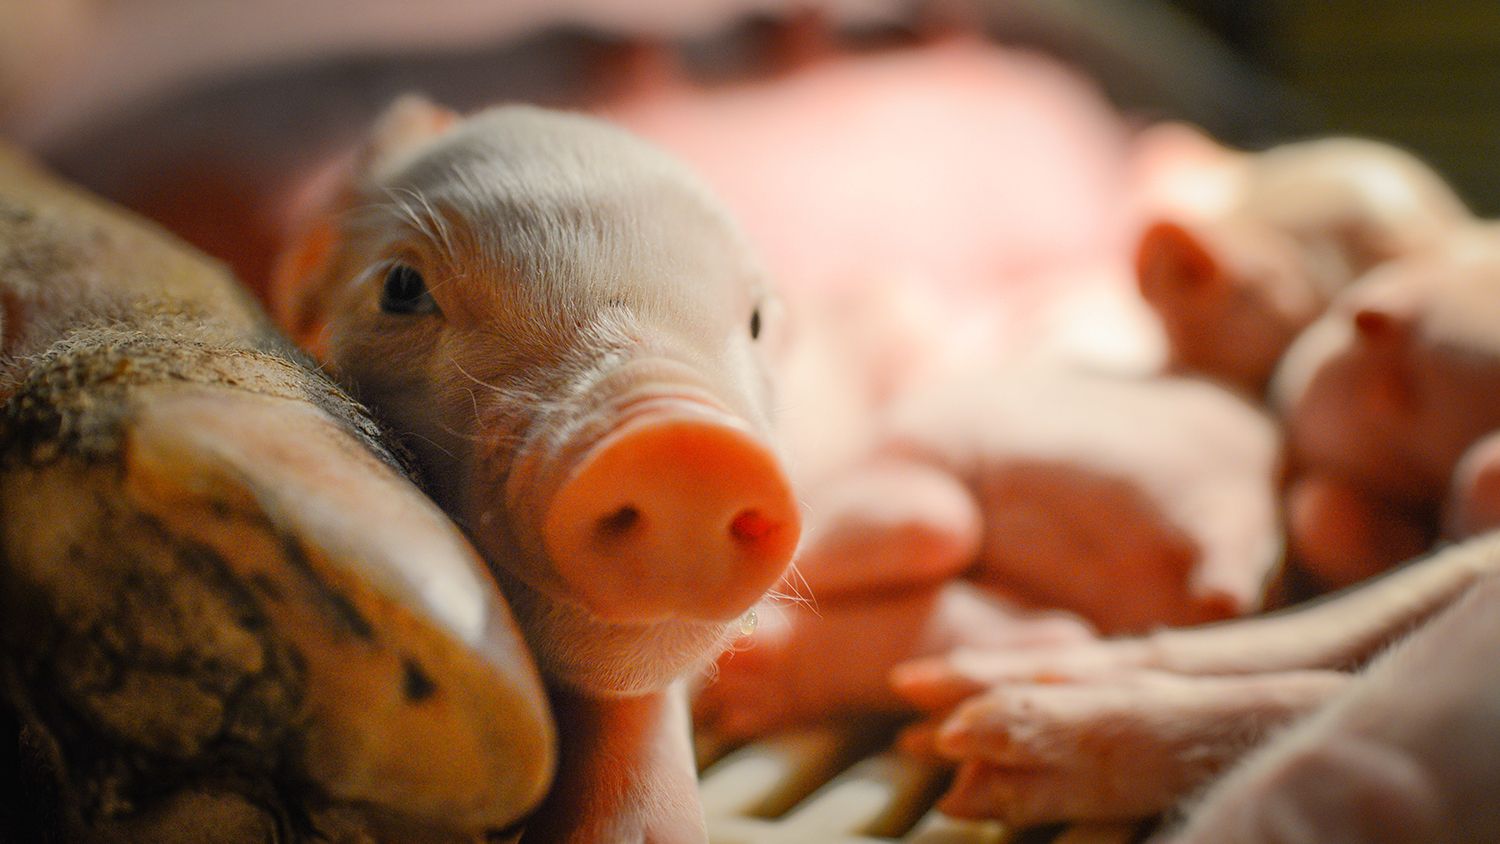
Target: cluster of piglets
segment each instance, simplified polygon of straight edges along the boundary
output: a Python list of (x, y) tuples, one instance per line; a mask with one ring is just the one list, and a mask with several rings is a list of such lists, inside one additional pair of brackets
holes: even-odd
[[(1497, 234), (1476, 223), (1435, 173), (1401, 150), (1364, 140), (1327, 139), (1291, 144), (1252, 156), (1219, 150), (1214, 166), (1233, 172), (1219, 208), (1178, 209), (1147, 229), (1137, 253), (1141, 293), (1160, 316), (1168, 338), (1170, 369), (1205, 376), (1267, 399), (1284, 423), (1289, 446), (1288, 529), (1292, 556), (1325, 589), (1350, 585), (1422, 552), (1439, 536), (1445, 509), (1451, 530), (1470, 533), (1485, 525), (1467, 493), (1449, 502), (1449, 488), (1465, 451), (1500, 424), (1500, 407), (1491, 399), (1497, 373), (1487, 358), (1485, 328), (1495, 301)], [(1457, 483), (1469, 489), (1482, 481), (1484, 449), (1464, 460)], [(1160, 144), (1208, 143), (1204, 138), (1184, 139), (1175, 128), (1158, 134)]]
[[(808, 529), (797, 567), (816, 604), (771, 612), (753, 642), (726, 657), (696, 703), (702, 724), (735, 736), (844, 709), (926, 709), (934, 718), (907, 731), (904, 744), (963, 764), (944, 805), (950, 812), (1023, 822), (1137, 817), (1167, 809), (1281, 726), (1338, 697), (1339, 702), (1299, 733), (1299, 753), (1275, 749), (1201, 810), (1216, 823), (1240, 823), (1243, 840), (1262, 840), (1277, 812), (1246, 817), (1244, 793), (1275, 794), (1295, 788), (1279, 776), (1316, 777), (1362, 764), (1361, 752), (1403, 759), (1391, 782), (1356, 781), (1321, 809), (1304, 794), (1279, 817), (1317, 840), (1357, 801), (1392, 792), (1392, 816), (1419, 840), (1445, 840), (1457, 818), (1433, 795), (1470, 775), (1469, 755), (1427, 742), (1440, 714), (1484, 727), (1483, 690), (1455, 679), (1439, 702), (1413, 713), (1410, 734), (1393, 726), (1351, 749), (1349, 736), (1371, 712), (1412, 710), (1393, 680), (1426, 654), (1453, 646), (1455, 655), (1493, 641), (1478, 607), (1487, 588), (1459, 601), (1492, 567), (1493, 550), (1470, 543), (1315, 608), (1186, 631), (1166, 630), (1255, 611), (1283, 555), (1322, 589), (1354, 585), (1449, 540), (1469, 537), (1497, 524), (1500, 439), (1500, 354), (1488, 328), (1500, 324), (1500, 231), (1474, 221), (1442, 180), (1410, 155), (1375, 142), (1328, 138), (1251, 154), (1231, 152), (1182, 127), (1162, 127), (1143, 137), (1142, 157), (1159, 170), (1141, 202), (1160, 217), (1144, 228), (1136, 263), (1141, 293), (1165, 328), (1168, 375), (1140, 378), (980, 366), (908, 388), (872, 414), (864, 452), (808, 489)], [(1355, 684), (1352, 673), (1397, 637), (1455, 602), (1452, 612)], [(1171, 150), (1186, 146), (1191, 164), (1171, 173)], [(1184, 834), (1221, 841), (1205, 819)], [(1436, 675), (1460, 678), (1456, 655)]]

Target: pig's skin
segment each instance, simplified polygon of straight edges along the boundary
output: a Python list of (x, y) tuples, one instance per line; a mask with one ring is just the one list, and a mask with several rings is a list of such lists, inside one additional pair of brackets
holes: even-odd
[[(720, 662), (717, 678), (700, 692), (696, 710), (703, 722), (726, 734), (741, 735), (846, 709), (898, 709), (885, 674), (899, 661), (956, 647), (1033, 646), (1079, 638), (1091, 629), (1136, 633), (1164, 624), (1192, 624), (1241, 614), (1254, 608), (1280, 552), (1275, 489), (1280, 441), (1266, 416), (1216, 385), (1190, 379), (1128, 379), (1043, 370), (975, 376), (910, 394), (894, 406), (874, 459), (835, 482), (809, 490), (809, 532), (797, 566), (816, 608), (793, 607)], [(1038, 620), (1017, 607), (1051, 608), (1075, 615), (1073, 621)]]
[[(1025, 651), (963, 652), (901, 666), (892, 675), (897, 691), (937, 716), (909, 736), (907, 746), (948, 757), (965, 768), (945, 802), (954, 811), (1030, 822), (1140, 816), (1164, 810), (1275, 728), (1313, 710), (1351, 683), (1347, 671), (1362, 665), (1388, 644), (1445, 609), (1500, 569), (1500, 537), (1484, 536), (1446, 550), (1379, 579), (1315, 603), (1266, 616), (1192, 629), (1164, 630), (1142, 638), (1103, 640)], [(1124, 770), (1099, 763), (1102, 756), (1086, 748), (1128, 740), (1132, 753)]]
[(870, 594), (818, 600), (813, 608), (795, 605), (762, 609), (759, 627), (749, 641), (720, 659), (717, 671), (693, 702), (697, 724), (721, 737), (743, 738), (781, 726), (841, 712), (900, 712), (909, 709), (890, 689), (886, 677), (891, 667), (906, 660), (946, 653), (961, 648), (1042, 648), (1092, 639), (1092, 629), (1078, 618), (1062, 612), (1028, 610), (963, 580), (902, 586), (884, 595)]
[(1286, 424), (1292, 478), (1288, 495), (1290, 542), (1296, 560), (1329, 587), (1345, 586), (1407, 558), (1438, 534), (1438, 516), (1461, 456), (1483, 436), (1500, 427), (1500, 346), (1491, 327), (1500, 323), (1500, 229), (1477, 227), (1451, 236), (1441, 248), (1382, 265), (1340, 295), (1325, 314), (1289, 349), (1272, 386), (1272, 398)]
[[(552, 798), (532, 827), (549, 840), (703, 839), (676, 678), (705, 664), (723, 647), (737, 620), (781, 575), (797, 542), (799, 516), (769, 437), (769, 383), (758, 338), (773, 315), (762, 274), (732, 223), (687, 171), (653, 148), (596, 120), (521, 107), (495, 109), (463, 121), (423, 101), (398, 102), (379, 128), (341, 213), (291, 257), (281, 288), (282, 314), (412, 444), (434, 497), (472, 535), (510, 600), (553, 692), (561, 723), (562, 765)], [(398, 308), (390, 305), (395, 265), (419, 273), (415, 297)], [(597, 753), (592, 737), (609, 734), (614, 751)]]
[(18, 840), (248, 841), (310, 833), (367, 840), (456, 841), (511, 824), (541, 800), (553, 766), (551, 723), (535, 668), (476, 555), (452, 524), (404, 476), (381, 431), (361, 408), (296, 354), (222, 268), (137, 218), (51, 178), (0, 146), (0, 289), (8, 308), (0, 385), (0, 645), (8, 742), (21, 738), (2, 763), (47, 796), (38, 802), (20, 788), (4, 793), (0, 837)]
[(1388, 842), (1392, 844), (1456, 844), (1500, 839), (1500, 806), (1493, 793), (1500, 776), (1500, 682), (1491, 667), (1500, 644), (1500, 577), (1492, 574), (1365, 671), (1359, 681), (1316, 714), (1259, 752), (1222, 780), (1196, 805), (1181, 829), (1161, 837), (1163, 844), (1266, 842), (1300, 844), (1331, 842)]
[(1140, 632), (1155, 626), (1193, 624), (1242, 614), (1258, 606), (1262, 589), (1281, 553), (1274, 488), (1279, 472), (1279, 436), (1269, 417), (1211, 383), (1190, 379), (1099, 376), (1044, 368), (962, 378), (905, 396), (889, 413), (880, 449), (945, 470), (970, 489), (984, 526), (970, 576), (1034, 605), (1074, 611), (1104, 632)]
[(1219, 170), (1233, 173), (1219, 180), (1232, 185), (1220, 208), (1171, 210), (1145, 230), (1138, 249), (1137, 270), (1141, 292), (1160, 317), (1169, 341), (1169, 366), (1176, 371), (1206, 374), (1256, 396), (1262, 394), (1282, 353), (1342, 288), (1379, 263), (1428, 250), (1471, 219), (1465, 207), (1439, 176), (1410, 154), (1377, 142), (1346, 138), (1329, 138), (1296, 143), (1249, 155), (1222, 149)]
[(1482, 438), (1465, 453), (1455, 470), (1451, 489), (1444, 515), (1444, 531), (1447, 538), (1460, 539), (1477, 535), (1500, 527), (1500, 431)]

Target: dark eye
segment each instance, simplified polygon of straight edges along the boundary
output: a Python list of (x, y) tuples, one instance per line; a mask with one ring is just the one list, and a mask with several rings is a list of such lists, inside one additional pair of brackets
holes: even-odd
[(427, 288), (421, 272), (409, 265), (397, 263), (386, 272), (380, 303), (381, 310), (388, 313), (401, 314), (417, 314), (437, 312), (437, 305)]
[(752, 313), (749, 324), (749, 331), (752, 339), (758, 339), (761, 332), (761, 325), (762, 321), (760, 308), (756, 308)]

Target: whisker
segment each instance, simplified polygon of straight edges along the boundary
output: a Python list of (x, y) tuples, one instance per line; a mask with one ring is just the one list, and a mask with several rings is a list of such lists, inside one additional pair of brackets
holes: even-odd
[(459, 372), (475, 384), (499, 395), (505, 395), (505, 391), (501, 388), (483, 381), (469, 373), (450, 352), (447, 356), (449, 360)]

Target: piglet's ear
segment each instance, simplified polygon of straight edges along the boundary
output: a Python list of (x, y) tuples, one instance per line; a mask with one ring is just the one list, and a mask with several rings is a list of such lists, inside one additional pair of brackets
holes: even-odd
[(273, 269), (268, 295), (271, 312), (278, 325), (301, 347), (321, 360), (326, 360), (327, 351), (325, 330), (331, 292), (329, 274), (331, 263), (338, 244), (339, 232), (334, 214), (323, 214), (304, 225), (292, 236)]
[(1350, 316), (1356, 335), (1361, 342), (1372, 348), (1398, 349), (1405, 346), (1413, 337), (1419, 318), (1420, 304), (1411, 288), (1378, 284), (1365, 286), (1353, 291)]
[(378, 178), (390, 172), (412, 157), (416, 152), (451, 128), (459, 119), (459, 115), (452, 110), (434, 103), (422, 95), (406, 94), (394, 101), (378, 119), (371, 135), (359, 157), (358, 170), (366, 176)]
[(1221, 264), (1201, 235), (1179, 223), (1170, 221), (1158, 221), (1150, 226), (1142, 236), (1136, 258), (1137, 277), (1141, 292), (1151, 302), (1210, 290), (1218, 285), (1223, 277)]

